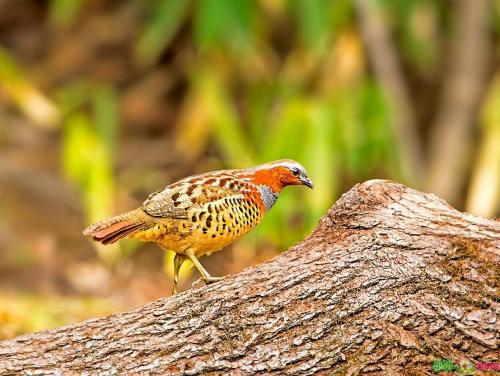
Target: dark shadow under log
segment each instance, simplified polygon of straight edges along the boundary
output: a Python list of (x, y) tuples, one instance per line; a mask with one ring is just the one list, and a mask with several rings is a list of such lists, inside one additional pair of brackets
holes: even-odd
[(247, 269), (216, 284), (159, 300), (133, 311), (21, 337), (0, 343), (0, 374), (124, 374), (199, 375), (229, 373), (235, 375), (276, 374), (331, 374), (352, 375), (362, 373), (390, 375), (411, 374), (432, 375), (431, 361), (439, 358), (486, 362), (498, 361), (500, 253), (500, 222), (460, 213), (433, 195), (418, 192), (396, 183), (385, 181), (369, 181), (356, 186), (342, 197), (327, 214), (309, 237), (271, 261)]

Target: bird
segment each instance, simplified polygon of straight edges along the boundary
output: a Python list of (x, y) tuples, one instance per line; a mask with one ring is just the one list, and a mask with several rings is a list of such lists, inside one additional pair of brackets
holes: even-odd
[(149, 195), (139, 208), (97, 222), (84, 229), (83, 234), (102, 244), (111, 244), (123, 238), (132, 238), (158, 244), (161, 249), (175, 251), (172, 295), (177, 293), (178, 275), (183, 262), (189, 259), (201, 275), (200, 279), (208, 285), (224, 278), (211, 276), (198, 259), (203, 256), (222, 249), (257, 226), (276, 202), (283, 188), (292, 185), (303, 185), (312, 189), (314, 185), (303, 166), (294, 160), (283, 159), (244, 169), (220, 170), (187, 177)]

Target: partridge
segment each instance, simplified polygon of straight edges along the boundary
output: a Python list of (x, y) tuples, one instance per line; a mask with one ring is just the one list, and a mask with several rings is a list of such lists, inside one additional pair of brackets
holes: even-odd
[(252, 168), (235, 170), (221, 170), (188, 177), (170, 185), (165, 188), (150, 195), (139, 208), (95, 223), (84, 230), (83, 234), (89, 236), (94, 240), (107, 245), (126, 237), (157, 243), (162, 249), (175, 251), (173, 293), (177, 293), (178, 274), (182, 263), (187, 259), (191, 260), (206, 284), (220, 280), (221, 277), (212, 277), (199, 262), (199, 257), (222, 249), (257, 226), (265, 214), (274, 204), (283, 188), (289, 185), (303, 185), (314, 188), (303, 166), (292, 160), (281, 160), (263, 164)]

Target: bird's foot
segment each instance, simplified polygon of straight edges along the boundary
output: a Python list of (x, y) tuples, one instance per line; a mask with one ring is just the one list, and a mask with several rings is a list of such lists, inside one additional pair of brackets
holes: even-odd
[(196, 287), (197, 286), (201, 283), (203, 282), (207, 285), (223, 280), (225, 278), (224, 276), (220, 277), (209, 276), (207, 277), (201, 277), (194, 282), (193, 281), (192, 287)]
[(226, 278), (225, 277), (225, 276), (216, 277), (212, 276), (207, 277), (209, 278), (204, 279), (204, 281), (207, 285), (213, 283), (220, 281)]

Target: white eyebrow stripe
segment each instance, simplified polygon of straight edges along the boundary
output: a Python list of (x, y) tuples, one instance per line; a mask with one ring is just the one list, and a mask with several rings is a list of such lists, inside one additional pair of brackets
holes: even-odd
[(253, 168), (254, 171), (259, 170), (268, 169), (272, 167), (285, 167), (289, 169), (297, 168), (301, 171), (305, 172), (305, 168), (297, 162), (293, 161), (283, 160), (285, 161), (278, 161), (273, 163), (273, 162), (260, 165)]

